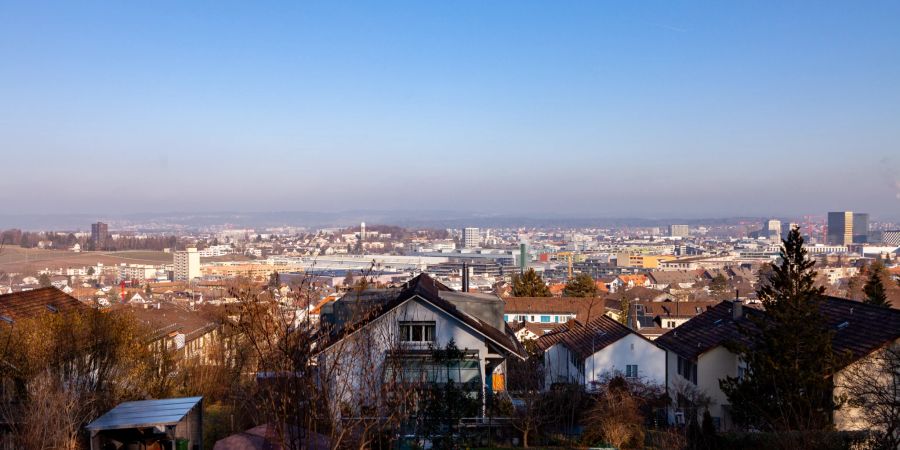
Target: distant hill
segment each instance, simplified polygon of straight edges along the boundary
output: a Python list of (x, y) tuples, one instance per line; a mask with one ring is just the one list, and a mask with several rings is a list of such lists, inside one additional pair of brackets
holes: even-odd
[(431, 211), (418, 211), (353, 210), (337, 212), (312, 212), (292, 211), (270, 212), (222, 212), (200, 213), (180, 212), (123, 214), (119, 215), (101, 214), (42, 214), (0, 215), (0, 229), (18, 228), (31, 231), (89, 231), (91, 223), (100, 220), (110, 224), (110, 230), (161, 231), (195, 230), (210, 227), (226, 225), (232, 228), (263, 228), (285, 226), (315, 228), (352, 226), (362, 221), (414, 228), (461, 228), (467, 226), (490, 227), (536, 227), (540, 228), (559, 227), (640, 227), (663, 226), (674, 223), (693, 225), (721, 225), (747, 221), (761, 221), (763, 218), (747, 217), (697, 219), (669, 218), (628, 218), (552, 216), (525, 216), (437, 210)]

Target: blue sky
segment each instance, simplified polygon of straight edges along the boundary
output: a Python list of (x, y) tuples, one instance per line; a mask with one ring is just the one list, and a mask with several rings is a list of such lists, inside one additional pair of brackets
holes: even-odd
[(0, 206), (6, 213), (391, 209), (442, 209), (555, 216), (702, 217), (807, 214), (842, 209), (869, 211), (875, 219), (900, 216), (900, 2), (531, 2), (525, 1), (455, 2), (82, 2), (0, 1)]

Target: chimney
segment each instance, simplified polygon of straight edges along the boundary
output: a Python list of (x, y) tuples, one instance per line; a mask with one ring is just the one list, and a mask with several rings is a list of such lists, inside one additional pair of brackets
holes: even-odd
[(743, 305), (741, 300), (736, 298), (733, 302), (732, 307), (732, 316), (733, 320), (737, 320), (743, 316)]
[(462, 267), (462, 292), (469, 293), (469, 272), (468, 263), (464, 261)]

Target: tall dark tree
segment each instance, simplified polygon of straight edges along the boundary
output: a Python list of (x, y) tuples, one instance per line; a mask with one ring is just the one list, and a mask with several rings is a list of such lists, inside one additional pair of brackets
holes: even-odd
[(48, 274), (44, 273), (46, 274), (41, 274), (38, 279), (40, 287), (47, 287), (51, 286), (51, 280)]
[(550, 290), (543, 280), (541, 276), (537, 274), (533, 268), (529, 268), (524, 274), (514, 274), (512, 278), (512, 295), (515, 297), (551, 297)]
[(728, 280), (723, 274), (719, 273), (711, 280), (710, 285), (710, 291), (716, 294), (720, 294), (727, 293), (728, 289)]
[(828, 328), (820, 312), (820, 306), (824, 289), (815, 285), (814, 261), (808, 257), (799, 228), (794, 227), (782, 244), (779, 261), (772, 264), (772, 276), (756, 291), (765, 309), (765, 314), (747, 314), (751, 326), (740, 326), (746, 344), (730, 343), (729, 347), (741, 356), (748, 368), (743, 377), (728, 377), (720, 381), (720, 386), (729, 399), (735, 421), (764, 430), (776, 431), (793, 430), (820, 430), (829, 428), (832, 413), (835, 408), (831, 378), (837, 366), (837, 358), (832, 349), (833, 332)]
[(869, 266), (869, 275), (863, 289), (866, 297), (864, 302), (868, 304), (885, 307), (890, 307), (884, 283), (883, 284), (884, 266), (880, 261), (876, 261)]
[(576, 276), (568, 281), (564, 289), (564, 296), (571, 297), (593, 297), (597, 295), (598, 290), (594, 280), (588, 273), (578, 273)]
[(271, 287), (276, 288), (280, 287), (280, 275), (277, 271), (273, 271), (270, 275), (268, 284), (270, 288)]

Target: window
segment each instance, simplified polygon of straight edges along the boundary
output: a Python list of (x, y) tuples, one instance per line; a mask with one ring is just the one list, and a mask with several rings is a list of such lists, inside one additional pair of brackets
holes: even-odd
[(690, 381), (696, 385), (697, 383), (697, 367), (696, 363), (686, 359), (679, 356), (677, 361), (678, 363), (678, 373), (684, 378)]
[(540, 316), (540, 319), (541, 323), (550, 323), (551, 321), (551, 316), (547, 315), (542, 315), (544, 316)]
[(675, 321), (668, 321), (667, 325), (669, 329), (670, 328), (676, 328)]
[(626, 375), (625, 373), (626, 378), (638, 378), (638, 365), (626, 365)]
[(430, 343), (434, 341), (435, 329), (435, 322), (400, 322), (400, 340), (403, 342), (411, 342)]

